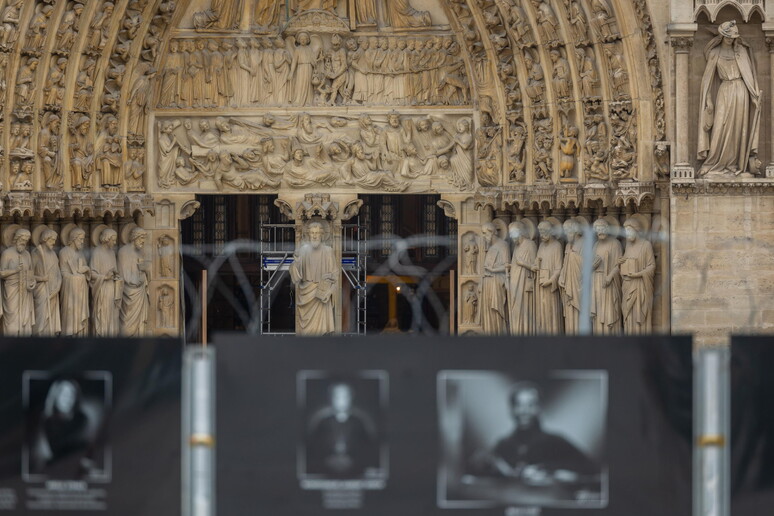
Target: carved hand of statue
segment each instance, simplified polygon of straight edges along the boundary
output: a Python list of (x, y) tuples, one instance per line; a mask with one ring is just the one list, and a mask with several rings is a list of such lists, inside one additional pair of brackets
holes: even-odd
[(617, 265), (619, 265), (619, 266), (624, 264), (626, 260), (627, 259), (623, 257), (619, 257), (617, 261)]
[(77, 269), (77, 273), (89, 275), (90, 271), (90, 268), (87, 266), (82, 266)]

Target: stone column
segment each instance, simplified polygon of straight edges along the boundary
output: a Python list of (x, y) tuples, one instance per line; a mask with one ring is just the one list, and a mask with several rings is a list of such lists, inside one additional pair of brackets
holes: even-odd
[(689, 115), (689, 105), (690, 99), (689, 82), (690, 53), (693, 42), (693, 31), (687, 31), (673, 32), (670, 26), (671, 38), (671, 44), (674, 50), (675, 78), (675, 132), (674, 136), (675, 154), (675, 164), (672, 171), (672, 179), (687, 179), (692, 180), (694, 176), (694, 171), (691, 165), (690, 152), (688, 145), (688, 137), (690, 124)]
[[(765, 178), (774, 178), (774, 75), (770, 79), (770, 112), (771, 135), (769, 139), (771, 147), (770, 151), (769, 162), (766, 167), (765, 172)], [(770, 62), (770, 70), (774, 70), (774, 32), (767, 31), (765, 41), (769, 52)]]

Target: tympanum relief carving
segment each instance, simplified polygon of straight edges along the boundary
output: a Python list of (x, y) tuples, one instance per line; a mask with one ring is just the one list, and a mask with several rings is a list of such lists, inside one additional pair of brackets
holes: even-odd
[(465, 105), (470, 103), (469, 88), (459, 45), (452, 35), (421, 35), (411, 36), (387, 34), (365, 36), (315, 33), (300, 31), (294, 35), (245, 38), (205, 38), (172, 40), (162, 74), (163, 79), (157, 104), (159, 107), (208, 108), (219, 106), (243, 107), (260, 106), (394, 105)]
[(179, 119), (163, 118), (157, 121), (158, 141), (157, 185), (163, 189), (224, 191), (271, 190), (284, 187), (295, 189), (333, 187), (398, 192), (413, 189), (427, 189), (434, 185), (454, 185), (466, 189), (474, 185), (472, 120), (467, 116), (446, 114), (407, 115), (391, 112), (386, 114), (370, 114), (333, 116), (302, 113), (279, 115), (266, 114), (262, 117), (210, 117)]

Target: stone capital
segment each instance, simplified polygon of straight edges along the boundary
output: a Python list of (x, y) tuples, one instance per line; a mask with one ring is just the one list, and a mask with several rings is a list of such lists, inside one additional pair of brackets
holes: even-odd
[(682, 36), (671, 36), (670, 41), (671, 46), (673, 47), (676, 54), (683, 53), (689, 53), (692, 47), (694, 39), (692, 35), (690, 36), (680, 35)]

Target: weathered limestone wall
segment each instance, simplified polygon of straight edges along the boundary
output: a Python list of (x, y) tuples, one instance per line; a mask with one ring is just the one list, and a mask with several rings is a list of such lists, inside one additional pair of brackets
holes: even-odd
[(710, 193), (693, 192), (687, 196), (676, 190), (671, 200), (672, 332), (676, 334), (694, 333), (697, 345), (717, 345), (726, 343), (730, 334), (761, 333), (774, 333), (774, 187), (769, 183), (768, 187), (743, 189), (739, 191)]

